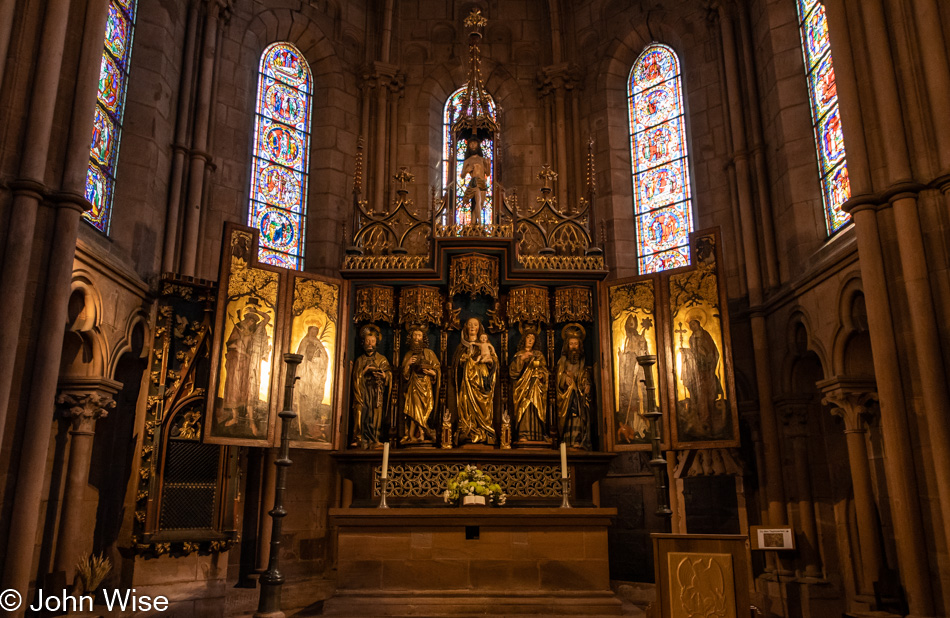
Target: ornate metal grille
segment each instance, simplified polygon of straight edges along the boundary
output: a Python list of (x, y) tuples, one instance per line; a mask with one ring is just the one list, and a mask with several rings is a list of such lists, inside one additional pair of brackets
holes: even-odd
[[(561, 498), (560, 468), (556, 466), (540, 465), (487, 464), (478, 466), (501, 486), (509, 498)], [(400, 498), (428, 498), (441, 496), (447, 487), (448, 481), (464, 468), (465, 464), (395, 464), (389, 466), (389, 477), (388, 496)], [(379, 497), (380, 489), (381, 466), (375, 466), (374, 471), (374, 495)]]
[(161, 514), (159, 526), (161, 530), (181, 530), (212, 529), (214, 521), (213, 517), (220, 448), (216, 445), (207, 445), (196, 442), (171, 439), (168, 443), (165, 465)]

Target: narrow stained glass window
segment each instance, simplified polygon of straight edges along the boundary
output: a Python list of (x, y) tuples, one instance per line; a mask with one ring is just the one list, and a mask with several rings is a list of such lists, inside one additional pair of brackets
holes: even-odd
[(653, 43), (643, 51), (631, 70), (628, 87), (635, 212), (640, 274), (652, 273), (689, 264), (688, 234), (693, 230), (680, 64), (676, 54), (667, 46)]
[(260, 231), (260, 261), (294, 270), (303, 266), (303, 245), (306, 216), (306, 192), (309, 153), (311, 98), (312, 94), (310, 68), (303, 55), (291, 44), (282, 42), (270, 45), (262, 54), (259, 70), (257, 105), (253, 151), (248, 224)]
[(842, 210), (842, 204), (850, 198), (850, 187), (843, 136), (838, 106), (835, 76), (830, 48), (830, 39), (824, 4), (818, 0), (797, 0), (804, 57), (818, 157), (822, 188), (825, 217), (828, 234), (834, 234), (850, 222), (850, 216)]
[[(448, 190), (453, 181), (452, 156), (453, 148), (455, 153), (454, 171), (456, 219), (456, 225), (466, 225), (477, 223), (488, 225), (492, 223), (494, 164), (493, 140), (488, 139), (481, 142), (482, 154), (488, 164), (487, 179), (487, 192), (482, 208), (482, 222), (471, 222), (471, 204), (464, 197), (468, 182), (460, 176), (465, 157), (467, 146), (464, 140), (454, 140), (451, 128), (460, 110), (462, 96), (466, 89), (465, 85), (454, 92), (447, 101), (444, 108), (443, 123), (443, 150), (442, 157), (443, 183), (443, 192)], [(496, 108), (493, 100), (489, 95), (488, 100), (491, 117), (497, 121)]]
[(123, 120), (125, 96), (129, 77), (129, 67), (136, 10), (136, 0), (112, 0), (109, 4), (104, 39), (104, 49), (102, 54), (89, 162), (85, 185), (85, 197), (92, 205), (92, 209), (84, 214), (84, 218), (101, 232), (108, 234), (110, 225), (115, 175)]

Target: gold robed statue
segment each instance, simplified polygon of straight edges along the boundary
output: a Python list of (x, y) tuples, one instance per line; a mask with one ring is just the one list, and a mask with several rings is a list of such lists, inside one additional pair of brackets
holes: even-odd
[(466, 321), (462, 330), (461, 342), (454, 352), (452, 363), (452, 372), (454, 383), (458, 422), (458, 444), (471, 443), (495, 444), (496, 436), (493, 424), (494, 416), (494, 398), (498, 367), (498, 358), (493, 346), (488, 341), (488, 336), (479, 320), (473, 317)]
[(587, 450), (591, 449), (590, 403), (591, 381), (585, 358), (583, 343), (586, 334), (584, 329), (580, 324), (572, 323), (566, 325), (562, 330), (562, 353), (556, 368), (556, 401), (558, 424), (561, 441), (566, 442), (569, 447)]
[(364, 353), (354, 361), (352, 375), (352, 406), (353, 428), (351, 446), (360, 446), (365, 449), (381, 446), (381, 437), (386, 418), (385, 409), (390, 396), (392, 381), (392, 369), (386, 357), (379, 353), (376, 347), (381, 338), (381, 331), (374, 325), (370, 324), (361, 328), (360, 333)]
[(434, 409), (441, 378), (441, 369), (436, 355), (428, 346), (428, 338), (423, 326), (410, 326), (408, 334), (408, 350), (403, 359), (401, 371), (405, 395), (403, 411), (404, 432), (400, 444), (431, 444), (435, 439), (435, 431), (429, 427), (429, 419)]
[(539, 328), (533, 325), (523, 328), (518, 350), (509, 366), (509, 372), (511, 377), (514, 406), (514, 420), (517, 438), (516, 443), (539, 442), (551, 443), (546, 430), (546, 404), (549, 376), (546, 360), (537, 343)]

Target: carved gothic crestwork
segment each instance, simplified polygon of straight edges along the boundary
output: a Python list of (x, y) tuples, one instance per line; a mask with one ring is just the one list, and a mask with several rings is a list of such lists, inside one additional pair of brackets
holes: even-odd
[(592, 301), (591, 288), (582, 286), (569, 286), (555, 289), (555, 298), (554, 319), (556, 323), (573, 322), (593, 322)]
[(392, 287), (386, 286), (364, 286), (356, 290), (355, 309), (353, 319), (354, 323), (369, 322), (380, 322), (392, 324), (395, 318), (394, 301), (394, 291)]
[(451, 258), (449, 296), (453, 297), (457, 294), (463, 293), (473, 297), (478, 294), (484, 294), (494, 299), (498, 298), (499, 275), (497, 258), (480, 254), (468, 254)]
[(419, 324), (430, 324), (438, 326), (443, 323), (443, 304), (441, 292), (438, 288), (426, 286), (413, 286), (401, 288), (399, 298), (399, 322), (404, 325)]
[(535, 323), (550, 323), (549, 290), (545, 287), (529, 285), (512, 288), (509, 293), (508, 302), (508, 318), (511, 325)]
[(356, 213), (352, 246), (344, 260), (344, 269), (416, 269), (428, 266), (430, 261), (430, 242), (433, 230), (431, 214), (424, 204), (420, 209), (408, 195), (409, 191), (407, 185), (413, 182), (414, 178), (407, 168), (402, 168), (393, 176), (396, 196), (391, 208), (381, 204), (376, 208), (369, 206), (365, 200), (355, 199), (354, 208)]

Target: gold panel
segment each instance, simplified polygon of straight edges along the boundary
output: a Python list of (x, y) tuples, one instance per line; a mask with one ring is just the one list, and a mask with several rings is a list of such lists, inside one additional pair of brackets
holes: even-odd
[(657, 355), (657, 335), (655, 325), (655, 304), (654, 279), (608, 287), (608, 300), (610, 316), (611, 353), (614, 396), (613, 425), (614, 439), (617, 444), (649, 444), (652, 438), (647, 420), (643, 418), (645, 395), (643, 381), (643, 371), (636, 359), (639, 355)]
[(670, 584), (669, 586), (670, 618), (737, 618), (734, 574), (731, 554), (681, 552), (671, 552), (667, 554)]
[(735, 440), (735, 428), (729, 395), (727, 370), (722, 321), (719, 299), (719, 286), (712, 239), (704, 237), (697, 240), (695, 270), (669, 276), (670, 325), (673, 353), (673, 377), (675, 397), (675, 438), (679, 445), (706, 442)]
[(603, 256), (599, 255), (592, 256), (548, 255), (519, 255), (518, 260), (525, 269), (534, 270), (606, 270), (606, 265)]
[(355, 311), (353, 317), (354, 323), (367, 322), (383, 322), (391, 324), (395, 318), (394, 305), (394, 292), (392, 287), (384, 286), (367, 286), (356, 289)]
[(510, 324), (546, 322), (550, 322), (549, 293), (548, 288), (530, 285), (517, 287), (510, 290), (507, 309)]
[(581, 322), (593, 322), (591, 291), (590, 287), (576, 286), (560, 287), (555, 290), (555, 322), (559, 323), (580, 321)]
[(449, 280), (449, 296), (453, 297), (460, 293), (465, 293), (471, 296), (482, 293), (494, 299), (498, 299), (499, 274), (497, 257), (475, 254), (468, 254), (452, 257), (451, 262)]
[(335, 389), (334, 378), (338, 361), (337, 340), (340, 289), (338, 285), (316, 280), (297, 277), (294, 283), (294, 295), (289, 350), (304, 357), (297, 371), (298, 380), (295, 387), (294, 400), (297, 417), (290, 425), (290, 437), (295, 446), (321, 445), (328, 446), (332, 441), (332, 399)]
[(231, 238), (230, 266), (227, 283), (227, 293), (213, 411), (213, 416), (208, 426), (210, 435), (215, 438), (245, 440), (264, 440), (268, 438), (271, 377), (274, 365), (275, 335), (279, 273), (252, 266), (254, 251), (251, 232), (235, 231)]

